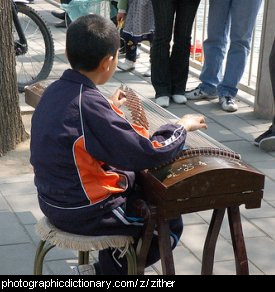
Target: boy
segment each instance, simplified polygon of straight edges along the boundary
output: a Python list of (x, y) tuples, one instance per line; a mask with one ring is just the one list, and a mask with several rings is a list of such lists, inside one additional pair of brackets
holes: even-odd
[[(125, 214), (125, 205), (130, 210), (132, 198), (136, 195), (134, 189), (135, 172), (156, 166), (173, 158), (183, 147), (187, 131), (206, 128), (203, 116), (185, 116), (178, 123), (162, 126), (150, 139), (144, 128), (139, 132), (124, 118), (118, 107), (125, 102), (121, 91), (117, 91), (108, 101), (95, 86), (103, 84), (110, 78), (116, 69), (120, 40), (117, 30), (111, 21), (96, 15), (88, 15), (78, 19), (70, 25), (67, 32), (66, 51), (72, 70), (66, 70), (60, 79), (47, 88), (32, 118), (31, 143), (31, 162), (34, 167), (35, 179), (40, 207), (43, 212), (55, 226), (65, 231), (85, 235), (132, 235), (137, 242), (141, 235), (142, 223), (134, 221)], [(119, 253), (113, 250), (99, 251), (99, 263), (94, 265), (96, 274), (126, 274), (127, 266), (125, 258), (118, 258)], [(179, 218), (171, 222), (171, 236), (174, 248), (182, 231), (182, 222)], [(151, 265), (159, 259), (158, 247), (152, 246), (147, 265)], [(153, 244), (157, 244), (155, 239)]]

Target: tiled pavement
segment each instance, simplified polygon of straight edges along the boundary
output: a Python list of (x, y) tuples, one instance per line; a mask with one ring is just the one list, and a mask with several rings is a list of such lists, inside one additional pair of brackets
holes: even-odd
[[(229, 114), (221, 111), (216, 101), (199, 101), (181, 105), (171, 104), (168, 110), (179, 116), (188, 113), (203, 113), (207, 118), (209, 126), (207, 134), (243, 155), (243, 159), (266, 175), (266, 184), (263, 204), (261, 209), (249, 210), (241, 208), (243, 226), (250, 266), (250, 274), (275, 274), (275, 153), (265, 153), (254, 146), (252, 142), (254, 138), (268, 128), (269, 121), (256, 118), (251, 107), (240, 101), (238, 113)], [(29, 140), (18, 146), (15, 150), (0, 159), (0, 274), (31, 274), (36, 247), (38, 240), (34, 228), (37, 221), (42, 215), (38, 206), (31, 167), (28, 162), (29, 156)], [(186, 227), (174, 254), (176, 274), (200, 274), (203, 245), (211, 216), (211, 212), (201, 212), (182, 216)], [(150, 79), (142, 77), (149, 64), (148, 55), (142, 52), (136, 70), (132, 73), (125, 73), (117, 72), (107, 85), (103, 86), (102, 90), (107, 93), (113, 92), (122, 82), (126, 83), (140, 94), (153, 99), (154, 91), (150, 83)], [(49, 24), (54, 38), (56, 54), (55, 63), (50, 78), (54, 80), (68, 67), (64, 53), (65, 29), (56, 29), (53, 25), (56, 20), (50, 14), (50, 10), (58, 9), (48, 2), (41, 0), (36, 0), (34, 5), (43, 15)], [(234, 274), (234, 259), (227, 219), (223, 224), (217, 247), (214, 270), (214, 274)], [(76, 254), (72, 251), (54, 249), (46, 258), (44, 274), (71, 274), (70, 266), (76, 264)], [(20, 103), (26, 128), (29, 131), (32, 108), (24, 104), (24, 97), (20, 96)], [(146, 274), (161, 274), (160, 262), (147, 269)], [(193, 88), (198, 84), (198, 80), (190, 75), (187, 88)], [(96, 258), (96, 252), (92, 255)]]

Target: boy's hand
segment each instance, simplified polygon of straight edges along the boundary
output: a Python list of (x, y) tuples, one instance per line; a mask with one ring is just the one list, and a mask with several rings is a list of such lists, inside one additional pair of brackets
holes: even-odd
[(207, 129), (207, 124), (206, 124), (204, 116), (200, 115), (186, 115), (182, 117), (177, 123), (183, 126), (186, 130), (187, 131), (194, 131), (200, 129)]
[(126, 17), (126, 13), (122, 12), (118, 12), (117, 15), (117, 22), (120, 23), (125, 21)]
[(126, 97), (125, 92), (120, 89), (117, 89), (116, 91), (109, 99), (115, 106), (119, 108), (121, 106), (126, 102)]

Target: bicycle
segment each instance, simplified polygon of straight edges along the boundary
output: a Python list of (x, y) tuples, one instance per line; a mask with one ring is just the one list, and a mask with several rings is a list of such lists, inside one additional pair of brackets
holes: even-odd
[(18, 88), (19, 92), (23, 92), (25, 87), (47, 78), (51, 71), (54, 59), (54, 45), (51, 33), (45, 21), (39, 13), (28, 5), (26, 5), (33, 1), (23, 0), (11, 0), (13, 16), (13, 28), (14, 44), (16, 59), (16, 68)]

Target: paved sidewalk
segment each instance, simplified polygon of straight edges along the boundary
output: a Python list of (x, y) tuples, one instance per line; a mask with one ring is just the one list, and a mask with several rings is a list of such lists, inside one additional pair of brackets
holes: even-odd
[[(239, 112), (231, 114), (221, 111), (216, 101), (197, 101), (182, 105), (171, 104), (168, 110), (179, 116), (189, 113), (203, 113), (207, 117), (209, 128), (206, 133), (210, 136), (242, 154), (244, 160), (266, 175), (266, 185), (262, 209), (248, 210), (241, 208), (243, 226), (251, 274), (255, 275), (268, 274), (275, 274), (275, 152), (269, 154), (260, 150), (253, 145), (253, 139), (268, 128), (270, 121), (257, 119), (253, 113), (253, 109), (243, 102), (239, 102)], [(42, 215), (36, 199), (36, 190), (34, 186), (32, 169), (29, 163), (29, 141), (26, 141), (5, 156), (0, 159), (0, 274), (32, 274), (33, 262), (38, 239), (35, 233), (35, 224)], [(183, 216), (185, 227), (182, 237), (174, 253), (175, 265), (177, 274), (200, 274), (201, 262), (203, 246), (212, 212), (201, 212)], [(133, 73), (125, 73), (117, 72), (107, 85), (100, 87), (107, 94), (112, 93), (123, 81), (143, 96), (150, 98), (154, 98), (154, 91), (150, 83), (150, 79), (142, 77), (149, 65), (149, 59), (147, 54), (141, 52), (136, 69)], [(69, 67), (64, 56), (66, 29), (56, 29), (53, 24), (59, 21), (50, 15), (50, 10), (57, 10), (56, 6), (41, 0), (36, 0), (34, 5), (48, 21), (54, 38), (56, 54), (55, 63), (49, 79), (57, 79), (65, 69)], [(234, 274), (234, 259), (227, 219), (223, 224), (217, 246), (214, 270), (214, 274)], [(75, 252), (55, 249), (46, 256), (45, 274), (71, 274), (70, 266), (75, 265), (77, 258)], [(30, 121), (32, 109), (25, 104), (23, 95), (21, 95), (20, 102), (26, 129), (30, 130)], [(146, 270), (146, 274), (161, 274), (160, 262)], [(193, 88), (198, 84), (198, 80), (190, 75), (188, 88)], [(94, 252), (93, 257), (98, 256)]]

